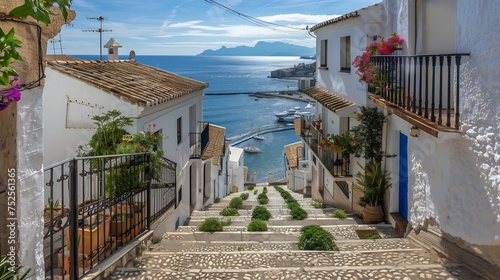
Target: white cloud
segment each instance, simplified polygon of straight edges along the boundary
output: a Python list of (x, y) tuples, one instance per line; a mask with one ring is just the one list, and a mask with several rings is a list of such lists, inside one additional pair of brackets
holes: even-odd
[(266, 16), (258, 17), (258, 19), (265, 21), (274, 23), (279, 22), (307, 23), (315, 24), (340, 16), (338, 15), (314, 15), (300, 14), (296, 13), (298, 14), (281, 14), (270, 16)]
[(171, 24), (167, 27), (174, 28), (180, 28), (191, 27), (195, 27), (199, 26), (197, 24), (201, 23), (203, 21), (197, 20), (195, 21), (190, 21), (177, 23)]

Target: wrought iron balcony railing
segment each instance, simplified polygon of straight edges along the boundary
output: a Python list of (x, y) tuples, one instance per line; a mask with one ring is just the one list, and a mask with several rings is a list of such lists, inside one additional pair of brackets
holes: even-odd
[(326, 139), (321, 131), (317, 128), (313, 126), (311, 122), (307, 121), (303, 116), (301, 119), (301, 137), (304, 141), (318, 158), (329, 172), (335, 177), (339, 177), (344, 176), (351, 177), (350, 168), (350, 160), (349, 156), (343, 157), (341, 153), (336, 153), (331, 149), (322, 147), (321, 144), (322, 140)]
[(434, 123), (459, 130), (460, 118), (460, 67), (462, 57), (470, 55), (466, 53), (454, 53), (450, 54), (400, 55), (383, 55), (369, 57), (376, 67), (376, 74), (378, 81), (374, 87), (373, 83), (368, 89), (370, 92), (380, 94), (385, 99), (393, 104), (427, 119)]
[(209, 141), (209, 123), (205, 122), (199, 122), (200, 128), (199, 133), (197, 132), (190, 133), (190, 158), (193, 159), (200, 159), (204, 153), (208, 145)]
[(161, 157), (159, 162), (153, 163), (150, 154), (136, 154), (72, 158), (44, 168), (45, 194), (47, 201), (44, 211), (44, 239), (45, 279), (59, 279), (62, 274), (65, 279), (76, 279), (85, 274), (96, 264), (101, 262), (118, 249), (146, 230), (165, 213), (176, 209), (176, 163)]

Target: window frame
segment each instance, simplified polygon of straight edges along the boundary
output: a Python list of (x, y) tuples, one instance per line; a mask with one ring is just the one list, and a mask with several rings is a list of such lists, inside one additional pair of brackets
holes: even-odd
[(182, 141), (182, 117), (179, 117), (177, 120), (177, 144), (179, 145)]
[(324, 39), (320, 41), (320, 51), (321, 55), (320, 56), (320, 69), (327, 69), (328, 65), (328, 40), (326, 39)]
[(342, 36), (344, 37), (340, 37), (340, 71), (342, 72), (346, 72), (350, 73), (351, 71), (351, 36)]

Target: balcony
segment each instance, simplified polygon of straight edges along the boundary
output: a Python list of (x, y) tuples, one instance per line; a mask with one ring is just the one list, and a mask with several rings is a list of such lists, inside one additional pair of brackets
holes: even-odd
[(154, 223), (177, 208), (176, 175), (176, 163), (164, 158), (154, 162), (149, 154), (136, 154), (72, 158), (44, 168), (45, 193), (48, 200), (44, 210), (44, 238), (45, 279), (78, 279), (89, 272), (91, 268), (105, 260), (121, 248), (152, 227)]
[(328, 148), (324, 148), (320, 145), (321, 141), (325, 138), (322, 131), (313, 126), (313, 124), (302, 117), (300, 121), (300, 135), (303, 141), (308, 145), (311, 150), (317, 157), (322, 163), (326, 169), (330, 172), (332, 176), (337, 177), (352, 177), (350, 170), (350, 161), (349, 157), (343, 157), (341, 153), (335, 153), (332, 149)]
[(205, 122), (200, 122), (198, 123), (199, 127), (199, 131), (202, 131), (200, 132), (194, 132), (190, 133), (190, 158), (193, 159), (201, 159), (208, 145), (209, 141), (209, 123)]
[(381, 95), (370, 95), (369, 99), (436, 137), (439, 131), (457, 132), (460, 126), (460, 68), (462, 57), (470, 55), (465, 53), (455, 53), (451, 54), (417, 55), (405, 56), (401, 55), (373, 56), (369, 59), (375, 64), (377, 71), (377, 76), (385, 82), (380, 83), (386, 88), (379, 88), (369, 87), (367, 91)]

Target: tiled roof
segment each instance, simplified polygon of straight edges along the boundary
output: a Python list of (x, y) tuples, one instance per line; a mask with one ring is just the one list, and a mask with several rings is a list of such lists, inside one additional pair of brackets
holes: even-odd
[(303, 90), (304, 93), (312, 98), (333, 112), (355, 105), (354, 103), (339, 96), (333, 93), (318, 87), (314, 87)]
[(359, 17), (360, 15), (360, 11), (371, 7), (380, 5), (382, 3), (376, 3), (376, 4), (351, 12), (335, 18), (325, 21), (315, 25), (310, 28), (310, 31), (313, 32), (318, 29), (326, 26), (335, 24), (339, 22), (344, 21), (351, 18)]
[(285, 151), (288, 162), (291, 169), (296, 168), (297, 168), (298, 163), (298, 159), (301, 157), (302, 153), (298, 154), (297, 153), (297, 149), (302, 147), (302, 142), (296, 142), (298, 143), (294, 143), (284, 146)]
[(223, 150), (225, 141), (225, 129), (226, 128), (210, 124), (209, 125), (209, 142), (207, 147), (202, 157), (202, 161), (212, 158), (213, 165), (220, 166), (220, 159), (225, 151)]
[(102, 61), (86, 61), (49, 61), (48, 65), (55, 70), (78, 79), (90, 85), (101, 89), (112, 94), (117, 95), (126, 99), (133, 103), (138, 103), (149, 107), (163, 103), (203, 89), (207, 88), (208, 84), (187, 78), (130, 60)]

